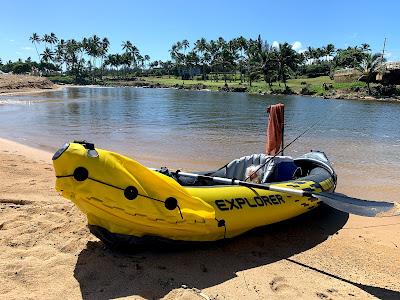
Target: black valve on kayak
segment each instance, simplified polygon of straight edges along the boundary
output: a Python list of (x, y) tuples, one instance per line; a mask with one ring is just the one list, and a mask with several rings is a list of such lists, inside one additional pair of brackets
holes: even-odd
[(90, 143), (84, 140), (80, 141), (74, 141), (74, 143), (81, 144), (86, 150), (87, 148), (87, 153), (88, 157), (97, 158), (99, 156), (97, 150), (96, 152), (94, 143)]

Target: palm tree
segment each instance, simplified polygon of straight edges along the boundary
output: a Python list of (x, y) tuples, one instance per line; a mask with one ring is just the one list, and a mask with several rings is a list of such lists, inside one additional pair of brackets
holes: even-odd
[(128, 67), (132, 64), (132, 56), (130, 52), (126, 52), (121, 55), (121, 64), (124, 65), (125, 65), (125, 74), (124, 76), (126, 77)]
[(210, 40), (208, 47), (208, 51), (210, 67), (212, 73), (215, 73), (215, 75), (213, 75), (214, 80), (217, 82), (218, 82), (219, 73), (219, 69), (218, 69), (220, 50), (219, 45), (216, 41), (212, 40)]
[(42, 58), (42, 62), (43, 61), (47, 63), (51, 62), (52, 60), (53, 62), (54, 57), (54, 53), (52, 52), (50, 48), (45, 48), (44, 52), (41, 54)]
[(122, 43), (122, 49), (125, 50), (126, 54), (127, 53), (131, 52), (133, 46), (131, 42), (128, 39), (127, 41)]
[(270, 88), (272, 87), (272, 83), (276, 78), (278, 73), (277, 70), (277, 52), (275, 48), (270, 45), (266, 43), (265, 43), (262, 48), (260, 54), (262, 62), (262, 71), (264, 75), (264, 79), (267, 84), (268, 84)]
[(92, 70), (92, 82), (96, 81), (95, 80), (96, 59), (96, 58), (101, 56), (101, 42), (100, 38), (96, 35), (92, 35), (94, 36), (88, 38), (88, 39), (84, 38), (82, 41), (82, 46), (86, 53), (90, 58), (90, 61), (89, 70)]
[(149, 62), (150, 60), (150, 56), (146, 54), (145, 56), (144, 54), (144, 60), (143, 58), (144, 64), (144, 66), (146, 66), (146, 62)]
[(245, 63), (245, 58), (244, 53), (247, 49), (248, 44), (247, 39), (246, 39), (242, 36), (241, 36), (235, 40), (237, 46), (240, 53), (238, 62), (240, 75), (240, 81), (242, 84), (243, 80), (243, 71)]
[(127, 41), (122, 43), (122, 49), (125, 50), (125, 53), (129, 53), (131, 57), (131, 64), (133, 63), (134, 66), (137, 67), (137, 58), (140, 53), (138, 48), (129, 41)]
[(189, 75), (191, 79), (193, 76), (193, 68), (194, 68), (198, 66), (200, 60), (199, 57), (195, 51), (190, 51), (187, 55), (187, 64), (189, 67)]
[(335, 47), (334, 45), (330, 43), (330, 44), (327, 45), (325, 49), (326, 49), (327, 60), (328, 60), (328, 56), (331, 56), (332, 57), (335, 52)]
[(370, 83), (373, 79), (376, 74), (382, 71), (382, 65), (386, 60), (381, 53), (376, 53), (372, 55), (371, 53), (367, 53), (364, 58), (362, 62), (355, 68), (360, 71), (362, 75), (361, 75), (360, 79), (362, 78), (366, 82), (368, 89), (369, 94), (371, 94)]
[(137, 65), (138, 57), (140, 54), (140, 52), (138, 48), (134, 45), (133, 45), (131, 50), (132, 60), (133, 63), (135, 68), (137, 68)]
[(370, 46), (368, 43), (365, 43), (361, 44), (361, 47), (362, 51), (367, 52), (371, 51)]
[(104, 63), (105, 65), (109, 65), (110, 67), (110, 71), (111, 69), (111, 67), (115, 66), (115, 67), (117, 66), (117, 62), (116, 55), (114, 54), (109, 54), (105, 60)]
[(116, 67), (117, 75), (118, 77), (118, 68), (121, 64), (122, 66), (122, 56), (119, 54), (114, 54), (112, 62), (115, 67)]
[(50, 40), (51, 49), (53, 52), (53, 44), (57, 44), (58, 40), (58, 39), (55, 34), (56, 33), (51, 32), (50, 35), (49, 42)]
[(320, 58), (324, 56), (325, 56), (325, 52), (323, 48), (319, 48), (319, 47), (315, 49), (314, 52), (314, 58), (316, 59), (317, 63), (320, 63)]
[(63, 72), (63, 70), (62, 66), (64, 62), (65, 53), (66, 49), (66, 45), (64, 40), (62, 38), (57, 45), (56, 47), (55, 56), (54, 60), (59, 64), (59, 68), (61, 69), (61, 72)]
[(94, 35), (90, 38), (89, 39), (89, 50), (88, 54), (93, 57), (93, 66), (96, 67), (96, 58), (100, 56), (101, 48), (101, 42), (100, 38), (96, 35)]
[(42, 39), (43, 42), (44, 40), (45, 44), (45, 48), (47, 48), (47, 43), (51, 44), (52, 42), (52, 38), (49, 34), (45, 34)]
[(245, 52), (245, 56), (246, 56), (244, 61), (246, 65), (246, 74), (248, 78), (249, 87), (250, 86), (252, 86), (252, 78), (254, 73), (255, 73), (253, 69), (254, 69), (256, 58), (255, 60), (257, 53), (257, 47), (255, 46), (255, 42), (254, 40), (250, 38), (247, 42), (247, 44)]
[(108, 52), (108, 50), (110, 43), (108, 39), (108, 37), (107, 39), (106, 37), (102, 39), (101, 46), (103, 54)]
[(286, 90), (287, 87), (286, 82), (291, 72), (292, 73), (297, 67), (297, 66), (299, 59), (298, 55), (287, 42), (284, 43), (279, 45), (276, 55), (277, 57), (277, 66), (279, 79), (284, 83), (285, 87)]
[(171, 57), (172, 60), (174, 61), (177, 68), (178, 74), (178, 76), (183, 76), (182, 67), (181, 69), (182, 64), (184, 61), (184, 54), (183, 54), (179, 52), (182, 48), (183, 47), (181, 42), (179, 40), (177, 43), (173, 44), (170, 50), (169, 50)]
[(103, 79), (104, 67), (104, 60), (107, 56), (108, 50), (110, 43), (108, 39), (109, 38), (105, 38), (107, 37), (103, 38), (100, 45), (99, 54), (101, 58), (101, 72), (100, 76), (101, 80)]
[(31, 37), (29, 39), (34, 45), (39, 59), (40, 61), (40, 56), (37, 48), (37, 44), (40, 43), (41, 39), (39, 35), (37, 33), (33, 33)]
[(141, 63), (140, 64), (140, 68), (142, 68), (143, 70), (144, 66), (144, 62), (145, 62), (144, 58), (140, 53), (137, 57), (137, 62)]
[(315, 49), (310, 46), (309, 46), (306, 51), (305, 54), (306, 60), (307, 58), (308, 63), (312, 64), (314, 63)]
[(65, 49), (63, 61), (64, 61), (66, 65), (66, 69), (73, 75), (75, 76), (75, 82), (78, 83), (83, 79), (83, 72), (84, 60), (80, 55), (82, 52), (82, 43), (78, 42), (73, 39), (71, 39), (66, 41), (65, 45)]
[(208, 46), (207, 41), (205, 38), (201, 38), (201, 39), (196, 41), (195, 45), (194, 50), (195, 51), (199, 52), (201, 55), (199, 58), (201, 62), (202, 79), (205, 80), (205, 65), (206, 61), (205, 59), (205, 55), (204, 55), (207, 50)]
[(167, 71), (168, 76), (170, 79), (170, 72), (173, 66), (172, 62), (168, 60), (169, 61), (163, 62), (161, 64), (162, 66), (165, 71)]
[(184, 50), (184, 55), (186, 55), (186, 50), (189, 48), (190, 44), (188, 40), (186, 39), (185, 38), (182, 42), (182, 46)]

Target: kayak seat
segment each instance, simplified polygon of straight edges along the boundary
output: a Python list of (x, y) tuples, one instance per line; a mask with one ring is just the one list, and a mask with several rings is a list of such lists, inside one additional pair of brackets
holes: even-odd
[[(238, 159), (236, 159), (230, 162), (226, 167), (225, 177), (228, 178), (234, 178), (240, 180), (245, 180), (245, 173), (247, 168), (252, 165), (258, 166), (264, 164), (270, 156), (262, 154), (252, 154), (254, 155), (245, 156)], [(259, 172), (260, 174), (264, 174), (264, 170), (266, 166), (264, 166)]]
[[(254, 154), (252, 155), (246, 156), (236, 159), (231, 162), (223, 169), (218, 174), (214, 174), (214, 176), (219, 176), (229, 178), (234, 178), (240, 180), (245, 180), (246, 169), (252, 165), (258, 166), (266, 164), (258, 171), (259, 176), (261, 179), (261, 183), (290, 180), (293, 179), (293, 174), (297, 168), (297, 167), (294, 163), (292, 158), (288, 156), (278, 156), (272, 159), (270, 158), (273, 157), (265, 154)], [(265, 162), (269, 160), (270, 161), (265, 164)]]

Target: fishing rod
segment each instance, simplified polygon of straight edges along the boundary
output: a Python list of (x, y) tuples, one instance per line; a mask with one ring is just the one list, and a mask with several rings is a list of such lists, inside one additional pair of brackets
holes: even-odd
[[(325, 191), (322, 192), (306, 191), (293, 188), (278, 186), (274, 184), (263, 184), (248, 182), (246, 180), (240, 180), (232, 178), (227, 178), (215, 176), (210, 176), (210, 174), (202, 174), (182, 172), (179, 170), (174, 173), (176, 177), (183, 176), (198, 179), (204, 179), (211, 180), (216, 183), (241, 186), (258, 189), (273, 191), (301, 197), (310, 197), (318, 199), (329, 206), (344, 212), (369, 217), (391, 217), (400, 215), (400, 206), (398, 203), (382, 201), (375, 201), (359, 199), (338, 193)], [(303, 131), (281, 150), (260, 166), (258, 168), (254, 173), (256, 172), (291, 145), (310, 130), (319, 124), (330, 119), (335, 116), (339, 107), (344, 104), (340, 104), (334, 108), (335, 112), (328, 118), (322, 118), (312, 124)]]
[(336, 110), (341, 106), (344, 104), (340, 104), (334, 109), (335, 111), (335, 113), (328, 118), (322, 118), (312, 124), (308, 127), (296, 137), (288, 144), (284, 147), (281, 150), (271, 157), (268, 158), (264, 163), (257, 167), (257, 169), (251, 173), (248, 177), (246, 177), (244, 181), (247, 181), (250, 177), (256, 173), (268, 163), (280, 154), (282, 154), (286, 148), (287, 149), (290, 146), (310, 130), (316, 126), (320, 123), (324, 121), (326, 121), (332, 118), (337, 112)]

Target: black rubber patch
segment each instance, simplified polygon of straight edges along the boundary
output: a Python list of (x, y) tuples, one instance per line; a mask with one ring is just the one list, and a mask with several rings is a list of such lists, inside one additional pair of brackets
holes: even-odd
[(74, 179), (78, 181), (83, 181), (87, 179), (89, 175), (87, 169), (83, 167), (79, 167), (75, 169), (73, 175)]
[(177, 206), (177, 202), (176, 198), (170, 197), (166, 199), (164, 205), (165, 203), (165, 207), (169, 210), (174, 210)]
[(64, 144), (61, 148), (56, 151), (52, 158), (52, 160), (56, 160), (57, 159), (68, 149), (69, 145), (69, 143), (65, 143), (67, 144)]
[(127, 186), (129, 187), (125, 188), (124, 192), (124, 196), (129, 200), (134, 200), (138, 195), (138, 190), (133, 186)]
[(322, 186), (318, 183), (314, 183), (309, 186), (316, 188), (321, 188)]

